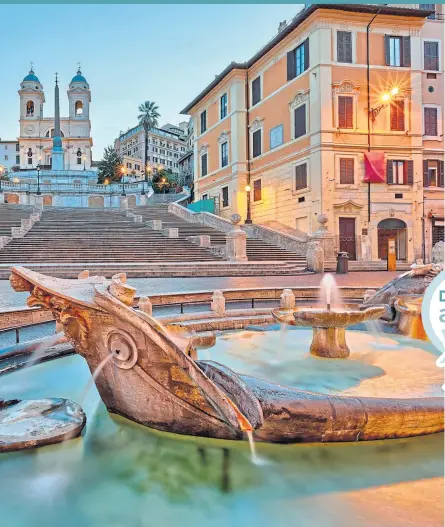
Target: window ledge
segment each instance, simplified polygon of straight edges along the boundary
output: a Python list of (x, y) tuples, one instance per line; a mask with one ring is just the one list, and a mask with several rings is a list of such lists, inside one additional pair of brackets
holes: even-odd
[(413, 189), (413, 185), (401, 184), (388, 184), (387, 182), (387, 187), (390, 189), (404, 191), (412, 191)]
[(423, 140), (426, 141), (437, 141), (441, 142), (442, 141), (442, 137), (438, 136), (423, 136)]
[[(438, 70), (431, 70), (423, 69), (422, 72), (427, 73), (439, 74), (443, 73), (442, 71)], [(431, 79), (429, 80), (433, 80), (435, 79)]]
[(264, 203), (264, 201), (262, 198), (261, 200), (253, 201), (252, 200), (252, 205), (260, 205)]
[(359, 190), (359, 189), (358, 185), (354, 184), (346, 184), (336, 183), (336, 188), (339, 188), (343, 190)]
[(292, 191), (292, 195), (295, 196), (300, 196), (306, 194), (310, 194), (311, 190), (311, 188), (309, 187), (305, 187), (307, 188), (297, 190), (293, 189)]
[(444, 187), (436, 186), (431, 186), (425, 187), (424, 185), (424, 190), (435, 192), (444, 192)]

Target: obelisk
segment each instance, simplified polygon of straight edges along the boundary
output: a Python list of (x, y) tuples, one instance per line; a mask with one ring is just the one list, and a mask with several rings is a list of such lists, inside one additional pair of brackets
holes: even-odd
[(64, 170), (64, 155), (62, 145), (61, 133), (60, 126), (60, 115), (59, 94), (59, 90), (58, 83), (57, 74), (56, 72), (55, 91), (55, 106), (54, 129), (54, 133), (52, 153), (52, 170)]

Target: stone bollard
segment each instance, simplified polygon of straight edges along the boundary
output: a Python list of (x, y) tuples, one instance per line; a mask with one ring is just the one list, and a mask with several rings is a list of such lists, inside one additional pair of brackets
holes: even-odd
[(328, 217), (324, 214), (320, 214), (317, 218), (320, 225), (317, 231), (314, 232), (310, 240), (319, 242), (324, 252), (324, 261), (336, 261), (335, 246), (335, 236), (328, 230), (326, 225), (328, 221)]
[(90, 275), (89, 270), (85, 270), (81, 272), (80, 272), (77, 277), (79, 279), (84, 279), (89, 278)]
[(128, 210), (128, 198), (124, 197), (126, 196), (121, 196), (119, 202), (119, 210), (122, 211)]
[(150, 316), (152, 316), (152, 311), (153, 309), (152, 304), (149, 298), (147, 297), (140, 297), (138, 304), (139, 309), (143, 312)]
[(324, 270), (324, 250), (322, 246), (319, 241), (310, 241), (308, 244), (307, 252), (306, 256), (307, 260), (307, 266), (308, 270), (317, 273), (322, 273)]
[(142, 223), (142, 216), (140, 215), (133, 215), (133, 221), (136, 223)]
[(211, 244), (211, 240), (209, 235), (193, 235), (191, 236), (187, 236), (186, 239), (191, 242), (191, 243), (200, 247), (210, 248)]
[(438, 241), (434, 246), (432, 250), (432, 262), (436, 264), (443, 264), (444, 262), (444, 242), (442, 241)]
[(12, 227), (11, 230), (11, 234), (12, 238), (20, 238), (24, 237), (25, 233), (23, 229), (20, 227)]
[(211, 306), (211, 310), (216, 313), (216, 314), (221, 316), (225, 315), (225, 298), (222, 292), (218, 290), (213, 293), (212, 297)]
[(39, 221), (40, 221), (41, 217), (42, 216), (38, 213), (34, 213), (34, 212), (30, 215), (30, 219), (33, 224)]
[(31, 219), (21, 219), (21, 228), (24, 230), (29, 231), (32, 226), (32, 224)]
[(162, 231), (163, 235), (169, 238), (178, 238), (179, 236), (179, 232), (178, 228), (164, 228), (166, 229), (162, 229)]
[(292, 291), (291, 289), (284, 289), (282, 294), (280, 296), (280, 307), (284, 309), (291, 309), (295, 308), (295, 296)]
[(153, 230), (162, 230), (162, 220), (151, 220), (146, 222), (146, 225)]
[(233, 226), (233, 230), (226, 235), (226, 242), (227, 256), (228, 260), (233, 261), (242, 262), (247, 261), (246, 244), (247, 235), (241, 228), (239, 224), (241, 220), (241, 216), (238, 214), (233, 214), (231, 217), (231, 222)]
[(34, 207), (40, 211), (42, 211), (44, 207), (43, 202), (43, 196), (41, 195), (35, 195), (35, 198)]
[(9, 242), (10, 240), (10, 238), (6, 236), (0, 236), (0, 249), (4, 248)]

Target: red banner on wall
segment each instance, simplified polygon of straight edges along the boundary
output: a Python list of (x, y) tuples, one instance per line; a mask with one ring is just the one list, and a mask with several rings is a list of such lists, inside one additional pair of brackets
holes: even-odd
[(363, 180), (364, 182), (379, 183), (385, 183), (385, 171), (384, 152), (365, 152), (365, 175)]

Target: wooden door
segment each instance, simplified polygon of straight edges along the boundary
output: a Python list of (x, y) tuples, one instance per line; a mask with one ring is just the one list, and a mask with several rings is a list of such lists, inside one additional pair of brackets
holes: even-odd
[[(378, 229), (378, 257), (383, 260), (387, 260), (388, 254), (388, 239), (393, 238), (397, 239), (398, 229)], [(396, 246), (397, 249), (397, 243)]]
[(356, 238), (355, 234), (356, 230), (355, 223), (356, 222), (355, 218), (339, 218), (340, 248), (340, 252), (348, 252), (350, 260), (356, 260)]

